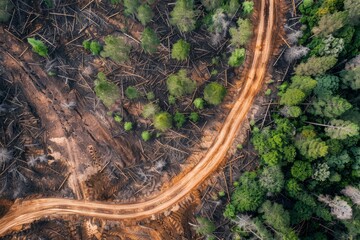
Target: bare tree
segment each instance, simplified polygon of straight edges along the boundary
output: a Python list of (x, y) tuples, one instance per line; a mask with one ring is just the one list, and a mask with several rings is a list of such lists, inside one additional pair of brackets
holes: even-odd
[(354, 204), (359, 205), (360, 205), (360, 191), (359, 189), (352, 186), (346, 186), (345, 189), (342, 190), (341, 193), (350, 198)]
[(343, 220), (351, 219), (352, 217), (352, 209), (350, 205), (345, 201), (341, 199), (341, 198), (337, 196), (333, 199), (332, 199), (328, 196), (320, 195), (318, 198), (319, 201), (322, 202), (326, 203), (331, 209), (331, 214), (337, 217), (338, 219)]
[(306, 47), (300, 46), (294, 46), (292, 47), (287, 49), (285, 53), (285, 57), (286, 61), (291, 62), (296, 60), (299, 59), (304, 56), (308, 53), (310, 49)]

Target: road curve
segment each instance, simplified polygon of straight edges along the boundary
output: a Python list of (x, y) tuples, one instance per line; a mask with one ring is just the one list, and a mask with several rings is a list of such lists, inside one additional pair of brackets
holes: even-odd
[(115, 204), (81, 200), (76, 200), (57, 198), (46, 198), (20, 201), (16, 201), (7, 213), (0, 220), (0, 236), (13, 228), (47, 216), (56, 216), (76, 214), (81, 215), (114, 220), (129, 219), (142, 219), (162, 212), (169, 209), (174, 206), (185, 197), (190, 192), (197, 187), (212, 173), (216, 170), (223, 161), (239, 130), (243, 121), (246, 117), (255, 97), (260, 90), (265, 77), (268, 64), (271, 55), (271, 51), (274, 44), (273, 29), (275, 22), (275, 0), (261, 0), (261, 5), (259, 13), (259, 22), (256, 40), (256, 45), (250, 69), (244, 78), (244, 83), (242, 91), (240, 95), (226, 119), (217, 137), (203, 159), (189, 172), (175, 184), (162, 192), (158, 195), (146, 200), (142, 202), (127, 204)]

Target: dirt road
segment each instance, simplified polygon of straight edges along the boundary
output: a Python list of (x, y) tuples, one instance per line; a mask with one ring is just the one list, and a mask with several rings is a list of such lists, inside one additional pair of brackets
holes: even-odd
[(0, 221), (0, 235), (17, 226), (28, 223), (43, 217), (51, 216), (76, 214), (86, 216), (117, 220), (126, 219), (142, 219), (169, 210), (196, 188), (212, 173), (216, 170), (223, 161), (239, 130), (243, 121), (244, 121), (256, 95), (260, 90), (266, 74), (269, 60), (272, 53), (274, 42), (274, 29), (276, 18), (276, 11), (275, 0), (262, 0), (259, 15), (259, 22), (257, 31), (256, 44), (251, 65), (248, 71), (244, 77), (244, 85), (241, 93), (228, 116), (213, 144), (202, 160), (187, 174), (175, 184), (153, 198), (141, 202), (129, 204), (116, 204), (86, 201), (54, 198), (47, 198), (21, 201), (17, 201)]

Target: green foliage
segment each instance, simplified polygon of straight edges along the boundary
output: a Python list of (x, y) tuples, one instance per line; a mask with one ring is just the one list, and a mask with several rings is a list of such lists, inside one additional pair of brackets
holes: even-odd
[(196, 98), (193, 102), (193, 103), (195, 107), (196, 108), (202, 110), (200, 109), (204, 109), (204, 103), (205, 103), (203, 99), (201, 98)]
[(282, 189), (284, 185), (284, 176), (283, 174), (280, 166), (274, 166), (270, 167), (265, 167), (261, 173), (259, 181), (261, 186), (268, 191), (274, 193), (279, 193)]
[(178, 98), (187, 94), (192, 94), (196, 87), (196, 83), (192, 80), (186, 76), (187, 74), (186, 70), (181, 69), (178, 73), (170, 75), (167, 80), (167, 86), (169, 93), (173, 96)]
[(240, 6), (239, 0), (230, 0), (229, 3), (227, 12), (231, 15), (234, 15), (236, 13)]
[(94, 55), (99, 55), (102, 49), (102, 45), (99, 42), (95, 41), (91, 41), (89, 51), (90, 49), (90, 52)]
[(131, 47), (126, 44), (124, 40), (120, 37), (112, 36), (110, 35), (105, 37), (105, 45), (103, 51), (99, 54), (104, 58), (108, 57), (114, 61), (118, 63), (122, 63), (128, 60)]
[(114, 119), (115, 122), (120, 123), (121, 123), (122, 119), (123, 118), (119, 115), (115, 114)]
[(131, 122), (125, 122), (124, 125), (124, 130), (127, 131), (131, 131), (133, 128), (133, 123)]
[(149, 131), (143, 131), (141, 134), (142, 139), (145, 141), (145, 142), (150, 140), (151, 139), (151, 135)]
[(177, 128), (181, 128), (184, 124), (186, 121), (185, 115), (182, 113), (176, 112), (173, 119), (174, 119), (175, 123), (175, 125)]
[(140, 4), (139, 0), (123, 0), (124, 8), (125, 8), (124, 13), (127, 15), (131, 15), (135, 13), (136, 13), (136, 11), (140, 5)]
[(202, 5), (205, 7), (207, 11), (209, 11), (219, 8), (223, 2), (223, 0), (201, 0)]
[(129, 99), (134, 100), (132, 99), (137, 99), (139, 97), (139, 93), (135, 87), (131, 86), (127, 87), (125, 91), (125, 94)]
[(180, 39), (173, 45), (171, 53), (171, 57), (174, 59), (179, 60), (177, 61), (182, 61), (186, 60), (189, 55), (190, 49), (190, 44), (185, 41), (186, 40)]
[(341, 72), (341, 78), (343, 83), (347, 86), (354, 90), (359, 90), (360, 88), (360, 66), (358, 66), (353, 69), (349, 70), (345, 70)]
[(224, 217), (225, 217), (229, 219), (231, 219), (235, 218), (236, 214), (236, 210), (235, 206), (230, 203), (231, 204), (227, 204), (224, 211), (224, 215), (223, 213)]
[(350, 121), (338, 120), (335, 119), (330, 121), (329, 126), (325, 127), (325, 131), (326, 135), (333, 139), (338, 139), (343, 140), (349, 138), (347, 137), (358, 136), (359, 134), (359, 127), (358, 125)]
[(170, 21), (171, 24), (177, 26), (178, 29), (182, 32), (189, 32), (195, 29), (196, 19), (197, 12), (194, 9), (194, 4), (193, 0), (177, 0), (174, 8), (170, 13), (171, 18)]
[(295, 145), (298, 149), (301, 155), (303, 155), (307, 160), (312, 161), (318, 158), (326, 156), (328, 152), (328, 147), (324, 141), (323, 142), (320, 138), (316, 138), (314, 139), (302, 139), (295, 141)]
[(356, 0), (344, 0), (344, 9), (348, 11), (348, 20), (350, 24), (354, 25), (358, 25), (360, 22), (360, 5), (358, 1)]
[(252, 14), (254, 7), (254, 2), (250, 0), (250, 1), (248, 0), (246, 2), (245, 0), (242, 4), (243, 9), (243, 13), (246, 15)]
[(317, 81), (308, 76), (303, 76), (295, 75), (295, 76), (291, 78), (292, 82), (290, 86), (289, 85), (289, 89), (298, 89), (305, 93), (307, 95), (309, 95), (314, 88), (316, 87), (317, 83)]
[(146, 27), (143, 32), (141, 38), (141, 45), (144, 50), (149, 53), (152, 54), (156, 52), (157, 48), (160, 43), (160, 41), (155, 32), (150, 28)]
[(155, 99), (155, 95), (153, 91), (148, 92), (146, 94), (146, 98), (150, 101)]
[(83, 47), (87, 50), (90, 50), (90, 47), (91, 41), (87, 40), (84, 40), (82, 43)]
[(285, 116), (291, 118), (296, 118), (300, 116), (301, 116), (302, 112), (301, 108), (297, 106), (285, 106), (281, 109), (281, 113)]
[(231, 197), (231, 202), (238, 212), (255, 211), (262, 203), (264, 199), (265, 190), (261, 187), (259, 183), (256, 179), (256, 174), (253, 172), (245, 172), (240, 178), (239, 183)]
[(336, 57), (332, 56), (326, 56), (322, 57), (310, 57), (307, 62), (303, 63), (300, 63), (295, 69), (296, 75), (312, 76), (316, 76), (325, 74), (325, 72), (332, 68), (336, 63), (337, 61)]
[(312, 108), (309, 108), (309, 112), (313, 114), (318, 116), (331, 118), (335, 118), (341, 115), (352, 107), (352, 105), (345, 99), (338, 96), (332, 96), (328, 95), (320, 98), (315, 99), (312, 104)]
[(148, 4), (142, 4), (137, 10), (137, 18), (144, 26), (149, 23), (154, 16), (154, 14), (151, 8)]
[(294, 197), (298, 196), (301, 191), (302, 191), (303, 187), (299, 184), (297, 180), (293, 178), (290, 178), (286, 183), (285, 187), (289, 195), (289, 196)]
[(209, 219), (202, 217), (197, 217), (196, 219), (198, 223), (194, 228), (197, 234), (199, 234), (205, 236), (211, 236), (216, 229), (216, 227), (213, 222), (212, 223)]
[(306, 96), (304, 92), (298, 89), (289, 89), (281, 96), (280, 100), (280, 104), (283, 105), (292, 106), (297, 105), (303, 102), (304, 101)]
[(214, 105), (219, 105), (223, 100), (226, 94), (226, 90), (224, 86), (215, 82), (213, 82), (206, 85), (204, 91), (204, 98), (207, 103)]
[(291, 173), (293, 177), (301, 181), (303, 181), (312, 176), (312, 168), (310, 163), (308, 162), (299, 161), (295, 161), (292, 167), (291, 168)]
[(338, 55), (343, 51), (344, 47), (344, 40), (341, 38), (335, 38), (331, 35), (330, 34), (327, 38), (323, 39), (323, 43), (322, 47), (319, 51), (319, 55), (321, 56), (328, 55)]
[(294, 206), (291, 212), (291, 222), (294, 224), (301, 223), (299, 222), (310, 220), (312, 216), (313, 212), (313, 209), (309, 206), (300, 201), (297, 201)]
[(249, 41), (251, 37), (252, 33), (252, 25), (249, 19), (245, 19), (239, 18), (237, 22), (238, 26), (238, 28), (230, 28), (229, 30), (231, 37), (231, 42), (234, 46), (238, 48), (242, 46), (245, 46)]
[(172, 119), (171, 115), (167, 112), (162, 112), (157, 114), (156, 114), (153, 120), (154, 121), (154, 125), (155, 129), (156, 129), (163, 132), (167, 130), (172, 127)]
[(326, 180), (330, 177), (330, 173), (328, 164), (326, 163), (321, 163), (316, 166), (316, 167), (312, 177), (316, 180), (318, 181), (322, 181), (322, 182)]
[(145, 105), (144, 104), (142, 115), (145, 118), (153, 118), (157, 112), (159, 112), (160, 109), (158, 105), (153, 103), (149, 103)]
[(196, 122), (195, 123), (199, 121), (199, 117), (200, 118), (198, 113), (194, 112), (191, 112), (189, 116), (189, 118), (192, 122)]
[(338, 77), (333, 75), (324, 75), (317, 78), (316, 77), (317, 85), (314, 90), (314, 93), (318, 96), (330, 95), (335, 94), (339, 87), (339, 83), (340, 81)]
[(122, 0), (110, 0), (111, 4), (115, 4), (113, 5), (118, 4), (122, 3)]
[(349, 154), (348, 155), (348, 151), (344, 150), (339, 154), (330, 156), (327, 158), (326, 159), (328, 166), (329, 166), (333, 169), (340, 170), (346, 169), (345, 168), (352, 160)]
[(11, 15), (10, 12), (13, 8), (11, 1), (7, 0), (0, 0), (0, 22), (6, 22), (10, 19)]
[(109, 108), (114, 104), (116, 100), (120, 99), (120, 91), (117, 85), (108, 81), (104, 73), (103, 72), (99, 72), (97, 76), (97, 78), (94, 82), (95, 86), (94, 90), (98, 98), (103, 102), (105, 106)]
[(290, 220), (290, 215), (288, 211), (284, 209), (282, 205), (277, 203), (272, 203), (269, 201), (265, 201), (259, 210), (259, 213), (263, 213), (263, 218), (265, 223), (269, 225), (282, 234), (286, 234), (289, 230)]
[(239, 48), (241, 49), (235, 49), (232, 53), (229, 59), (228, 64), (232, 67), (237, 67), (241, 65), (244, 62), (246, 54), (244, 48)]
[(345, 22), (347, 17), (347, 13), (345, 12), (336, 12), (332, 14), (327, 14), (321, 17), (321, 18), (317, 26), (312, 29), (312, 32), (316, 35), (320, 35), (318, 36), (324, 37), (337, 31), (345, 25)]
[(47, 57), (48, 55), (48, 50), (46, 46), (41, 40), (37, 40), (34, 38), (27, 38), (28, 43), (32, 46), (32, 51), (43, 57)]
[(168, 101), (170, 105), (174, 105), (176, 102), (176, 98), (174, 96), (170, 95), (168, 98)]

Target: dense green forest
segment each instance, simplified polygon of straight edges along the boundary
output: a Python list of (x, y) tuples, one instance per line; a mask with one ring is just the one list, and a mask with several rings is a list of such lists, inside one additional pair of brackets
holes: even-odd
[[(256, 171), (245, 172), (235, 184), (235, 189), (231, 196), (231, 201), (224, 210), (224, 216), (232, 221), (233, 239), (360, 239), (360, 153), (359, 138), (360, 114), (359, 110), (360, 68), (360, 2), (356, 0), (304, 0), (299, 7), (302, 27), (298, 30), (291, 29), (287, 39), (292, 46), (285, 51), (287, 61), (295, 63), (293, 77), (278, 87), (278, 102), (271, 110), (271, 121), (266, 127), (252, 126), (251, 142), (259, 157), (259, 166)], [(211, 232), (207, 232), (210, 239)]]

